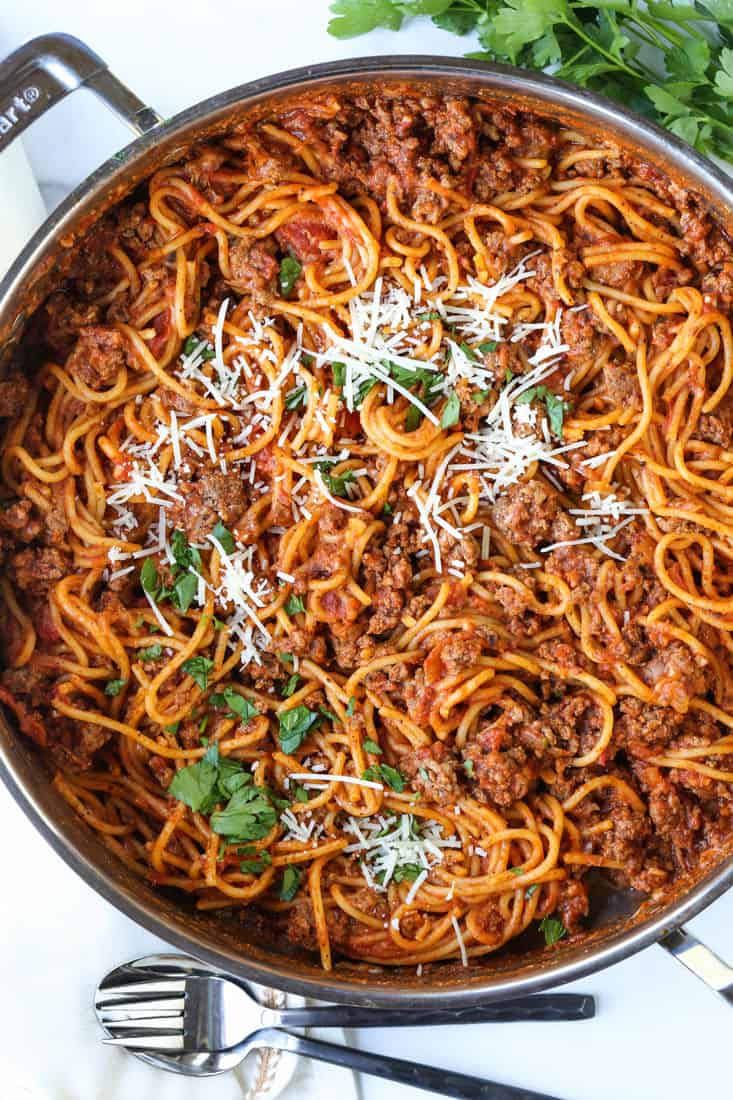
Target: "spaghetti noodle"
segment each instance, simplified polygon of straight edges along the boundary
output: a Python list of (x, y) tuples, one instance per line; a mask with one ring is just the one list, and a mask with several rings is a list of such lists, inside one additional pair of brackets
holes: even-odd
[(387, 965), (482, 957), (538, 922), (548, 944), (582, 930), (589, 867), (652, 894), (722, 851), (731, 836), (733, 465), (732, 252), (721, 229), (697, 201), (647, 165), (556, 124), (473, 100), (402, 94), (353, 97), (329, 93), (249, 123), (152, 176), (144, 190), (109, 214), (79, 246), (66, 282), (39, 310), (19, 352), (17, 374), (0, 386), (7, 422), (2, 458), (4, 575), (0, 587), (6, 655), (0, 698), (55, 768), (55, 788), (113, 853), (153, 883), (189, 894), (200, 909), (260, 913), (293, 942), (319, 950), (324, 968), (339, 954)]

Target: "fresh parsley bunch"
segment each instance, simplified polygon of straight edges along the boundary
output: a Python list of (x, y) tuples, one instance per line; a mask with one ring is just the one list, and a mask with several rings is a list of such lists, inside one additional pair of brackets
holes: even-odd
[(605, 95), (663, 125), (702, 152), (733, 160), (733, 0), (697, 0), (683, 4), (645, 0), (484, 0), (334, 0), (328, 32), (343, 39), (381, 27), (399, 31), (406, 17), (429, 16), (437, 26), (460, 35), (476, 31), (482, 49), (467, 56), (511, 63), (532, 69), (548, 69), (556, 76)]

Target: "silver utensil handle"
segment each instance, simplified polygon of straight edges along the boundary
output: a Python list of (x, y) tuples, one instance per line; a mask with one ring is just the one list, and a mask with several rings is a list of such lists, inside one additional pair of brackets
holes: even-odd
[(38, 37), (24, 44), (0, 63), (0, 153), (34, 121), (70, 93), (81, 87), (90, 87), (138, 136), (158, 124), (162, 119), (153, 109), (143, 103), (127, 86), (111, 73), (103, 60), (80, 40), (70, 35), (57, 33)]
[(566, 1022), (592, 1018), (595, 1014), (595, 1000), (591, 995), (569, 994), (548, 994), (519, 998), (486, 1006), (450, 1009), (407, 1009), (391, 1010), (350, 1006), (334, 1006), (284, 1010), (279, 1012), (266, 1009), (263, 1013), (263, 1024), (270, 1026), (295, 1027), (325, 1027), (334, 1026), (350, 1028), (391, 1027), (416, 1027), (490, 1022), (494, 1023), (528, 1021)]
[(299, 1036), (272, 1028), (264, 1028), (243, 1043), (250, 1050), (254, 1041), (257, 1046), (276, 1048), (400, 1083), (462, 1100), (556, 1100), (552, 1097), (518, 1087), (505, 1085), (449, 1070), (355, 1049)]
[(658, 943), (714, 991), (723, 997), (733, 1007), (733, 968), (725, 962), (710, 949), (699, 941), (683, 927), (666, 934)]

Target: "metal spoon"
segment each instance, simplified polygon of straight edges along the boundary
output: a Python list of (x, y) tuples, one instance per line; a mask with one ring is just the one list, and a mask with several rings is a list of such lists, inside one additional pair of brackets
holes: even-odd
[[(168, 977), (184, 978), (194, 976), (226, 978), (217, 982), (216, 1001), (211, 1007), (211, 1026), (218, 1028), (217, 1042), (206, 1045), (232, 1046), (243, 1034), (264, 1027), (375, 1027), (539, 1020), (560, 1021), (587, 1019), (595, 1015), (595, 1002), (592, 996), (573, 994), (536, 995), (476, 1008), (441, 1010), (430, 1009), (390, 1010), (337, 1005), (287, 1009), (262, 1005), (247, 984), (218, 973), (192, 958), (173, 954), (147, 956), (116, 968), (102, 979), (95, 994), (95, 1010), (99, 1023), (108, 1038), (119, 1035), (119, 1025), (125, 1018), (126, 987), (135, 984), (138, 999), (145, 980)], [(152, 1066), (192, 1076), (211, 1076), (233, 1069), (244, 1057), (235, 1050), (217, 1050), (162, 1052), (130, 1050), (134, 1056)], [(156, 1015), (164, 1005), (151, 1002), (151, 1015)]]

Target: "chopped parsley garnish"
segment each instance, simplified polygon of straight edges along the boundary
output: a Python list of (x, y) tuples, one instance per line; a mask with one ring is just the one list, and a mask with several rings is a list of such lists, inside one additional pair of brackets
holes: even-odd
[(220, 693), (211, 694), (209, 702), (213, 705), (219, 707), (227, 707), (231, 713), (239, 717), (242, 721), (246, 722), (259, 715), (259, 711), (255, 707), (248, 699), (242, 696), (231, 688), (226, 688)]
[(213, 537), (217, 539), (225, 553), (230, 554), (234, 553), (236, 544), (233, 536), (220, 520), (218, 521), (212, 532)]
[(219, 631), (227, 629), (227, 623), (224, 622), (215, 617), (212, 619), (212, 624), (215, 631)]
[(297, 750), (310, 730), (320, 721), (320, 715), (301, 704), (293, 709), (279, 713), (279, 741), (282, 751), (289, 755)]
[(306, 385), (300, 385), (290, 390), (284, 400), (285, 408), (292, 411), (301, 406), (306, 407), (308, 400), (308, 391)]
[(189, 544), (184, 532), (177, 529), (172, 534), (170, 542), (171, 550), (175, 564), (180, 570), (187, 570), (191, 568), (200, 570), (201, 566), (201, 559), (199, 551)]
[[(443, 383), (443, 377), (440, 372), (425, 368), (409, 369), (386, 360), (381, 362), (384, 369), (397, 383), (410, 390), (418, 386), (418, 394), (423, 404), (429, 407), (438, 400)], [(418, 427), (422, 419), (422, 414), (418, 408), (411, 404), (407, 412), (405, 422), (406, 430), (413, 431)]]
[(201, 339), (192, 333), (186, 340), (183, 347), (183, 355), (189, 358), (195, 354), (203, 361), (208, 361), (215, 358), (215, 349), (206, 341)]
[(159, 582), (157, 569), (152, 557), (148, 556), (145, 560), (141, 569), (140, 580), (143, 591), (149, 595), (156, 600), (159, 587)]
[(278, 280), (281, 293), (285, 299), (289, 297), (302, 270), (302, 266), (298, 260), (291, 256), (285, 256), (280, 264)]
[(416, 319), (420, 321), (427, 321), (440, 320), (441, 314), (437, 311), (431, 311), (415, 315)]
[(160, 643), (155, 643), (150, 646), (142, 649), (138, 651), (137, 656), (138, 660), (145, 663), (157, 660), (162, 656), (162, 647)]
[(181, 666), (184, 672), (188, 674), (202, 691), (207, 690), (209, 673), (213, 670), (214, 664), (213, 660), (201, 655), (197, 655), (185, 661)]
[(184, 613), (188, 611), (195, 595), (198, 591), (199, 581), (197, 576), (191, 572), (187, 572), (178, 578), (175, 582), (173, 587), (172, 598), (174, 604), (180, 611)]
[(513, 867), (509, 870), (511, 874), (517, 876), (521, 875), (525, 873), (525, 868), (521, 867)]
[(305, 612), (305, 606), (302, 597), (295, 595), (291, 595), (285, 603), (285, 611), (291, 616), (296, 614)]
[(564, 400), (550, 391), (546, 385), (542, 384), (528, 388), (516, 398), (515, 405), (521, 405), (528, 404), (535, 400), (544, 400), (551, 431), (558, 438), (562, 438), (564, 417), (567, 406)]
[(204, 715), (199, 723), (198, 729), (200, 734), (204, 733), (208, 725), (209, 719), (209, 714)]
[(319, 471), (325, 485), (329, 492), (335, 496), (344, 497), (348, 495), (345, 488), (346, 485), (354, 482), (355, 478), (353, 471), (349, 469), (340, 474), (334, 475), (330, 473), (335, 463), (328, 460), (313, 463), (315, 469)]
[(505, 370), (504, 380), (507, 385), (515, 377), (514, 372), (508, 366)]
[(567, 930), (561, 920), (550, 917), (545, 917), (539, 924), (539, 929), (544, 936), (547, 945), (553, 945), (567, 935)]
[(241, 773), (250, 781), (238, 784), (224, 808), (211, 814), (210, 825), (213, 831), (219, 835), (227, 837), (230, 843), (261, 839), (268, 834), (277, 821), (277, 812), (271, 801), (267, 791), (254, 785), (251, 773)]
[(459, 345), (460, 349), (469, 360), (474, 362), (478, 360), (478, 357), (473, 349), (465, 342), (461, 342)]
[(323, 716), (329, 720), (334, 723), (340, 723), (340, 718), (333, 712), (323, 705), (321, 704), (319, 707), (319, 711)]
[(292, 783), (290, 789), (296, 802), (303, 803), (309, 801), (309, 795), (307, 789), (294, 783)]
[(525, 894), (525, 899), (529, 899), (536, 893), (539, 888), (539, 883), (534, 883), (527, 887), (524, 892)]
[(487, 354), (492, 353), (496, 351), (498, 345), (496, 341), (488, 341), (482, 343), (478, 345), (478, 350), (483, 354)]
[(382, 755), (382, 751), (379, 745), (374, 741), (370, 739), (365, 739), (362, 744), (365, 751), (374, 755)]
[(355, 696), (351, 696), (348, 701), (345, 711), (347, 717), (352, 717), (355, 710), (356, 700)]
[(261, 874), (264, 869), (272, 864), (272, 858), (270, 854), (267, 850), (258, 851), (252, 847), (246, 847), (242, 848), (237, 848), (237, 854), (247, 857), (241, 861), (239, 866), (242, 873), (247, 874)]
[(164, 731), (173, 734), (177, 733), (181, 723), (179, 720), (163, 727)]
[(469, 777), (473, 777), (474, 771), (474, 761), (471, 759), (466, 759), (463, 764), (464, 769), (466, 773)]
[(389, 502), (385, 502), (382, 510), (384, 515), (393, 515), (393, 509)]
[(423, 414), (421, 411), (416, 405), (410, 404), (407, 410), (405, 418), (405, 431), (410, 432), (414, 431), (421, 425), (423, 418)]
[(170, 544), (173, 561), (171, 565), (172, 585), (168, 587), (164, 586), (160, 578), (155, 563), (151, 557), (146, 558), (141, 570), (140, 580), (143, 589), (156, 603), (170, 598), (174, 606), (180, 611), (185, 613), (189, 608), (198, 589), (198, 575), (201, 569), (201, 557), (199, 551), (189, 544), (184, 532), (175, 529), (171, 537)]
[(127, 681), (124, 679), (112, 679), (114, 680), (107, 681), (104, 688), (104, 694), (111, 697), (119, 695)]
[(441, 418), (441, 428), (448, 428), (453, 426), (459, 421), (460, 415), (460, 401), (456, 392), (451, 392), (445, 405), (443, 411)]
[(484, 389), (480, 390), (472, 394), (472, 399), (475, 403), (480, 404), (487, 400), (490, 395), (492, 391), (491, 387)]
[(392, 879), (397, 883), (405, 881), (413, 882), (417, 879), (424, 869), (420, 864), (407, 863), (395, 866), (392, 876)]
[(289, 901), (293, 899), (299, 888), (301, 880), (301, 871), (296, 865), (287, 865), (284, 871), (279, 893), (280, 900)]
[(363, 779), (371, 781), (384, 783), (399, 793), (403, 791), (406, 783), (405, 779), (399, 771), (390, 765), (384, 763), (380, 763), (369, 767), (361, 774)]
[(289, 665), (293, 665), (293, 655), (289, 653), (285, 652), (279, 652), (278, 655), (282, 663)]
[(332, 368), (334, 387), (338, 388), (343, 388), (344, 382), (345, 382), (346, 370), (345, 364), (341, 362), (334, 362), (331, 364)]
[(288, 698), (293, 695), (297, 688), (301, 678), (298, 673), (293, 673), (289, 678), (281, 691), (281, 696), (284, 698)]
[[(211, 744), (201, 760), (178, 771), (171, 782), (167, 792), (196, 812), (209, 814), (217, 804), (226, 803), (229, 810), (233, 797), (241, 790), (250, 789), (249, 801), (254, 802), (255, 797), (268, 800), (268, 810), (270, 795), (264, 788), (253, 787), (253, 777), (240, 761), (219, 756), (218, 744)], [(233, 840), (246, 840), (259, 839), (269, 831), (271, 825), (258, 835), (232, 836)], [(256, 802), (250, 812), (255, 816), (260, 813), (262, 807)], [(223, 829), (213, 829), (222, 835), (231, 835)], [(273, 809), (271, 813), (273, 825), (276, 817)]]

